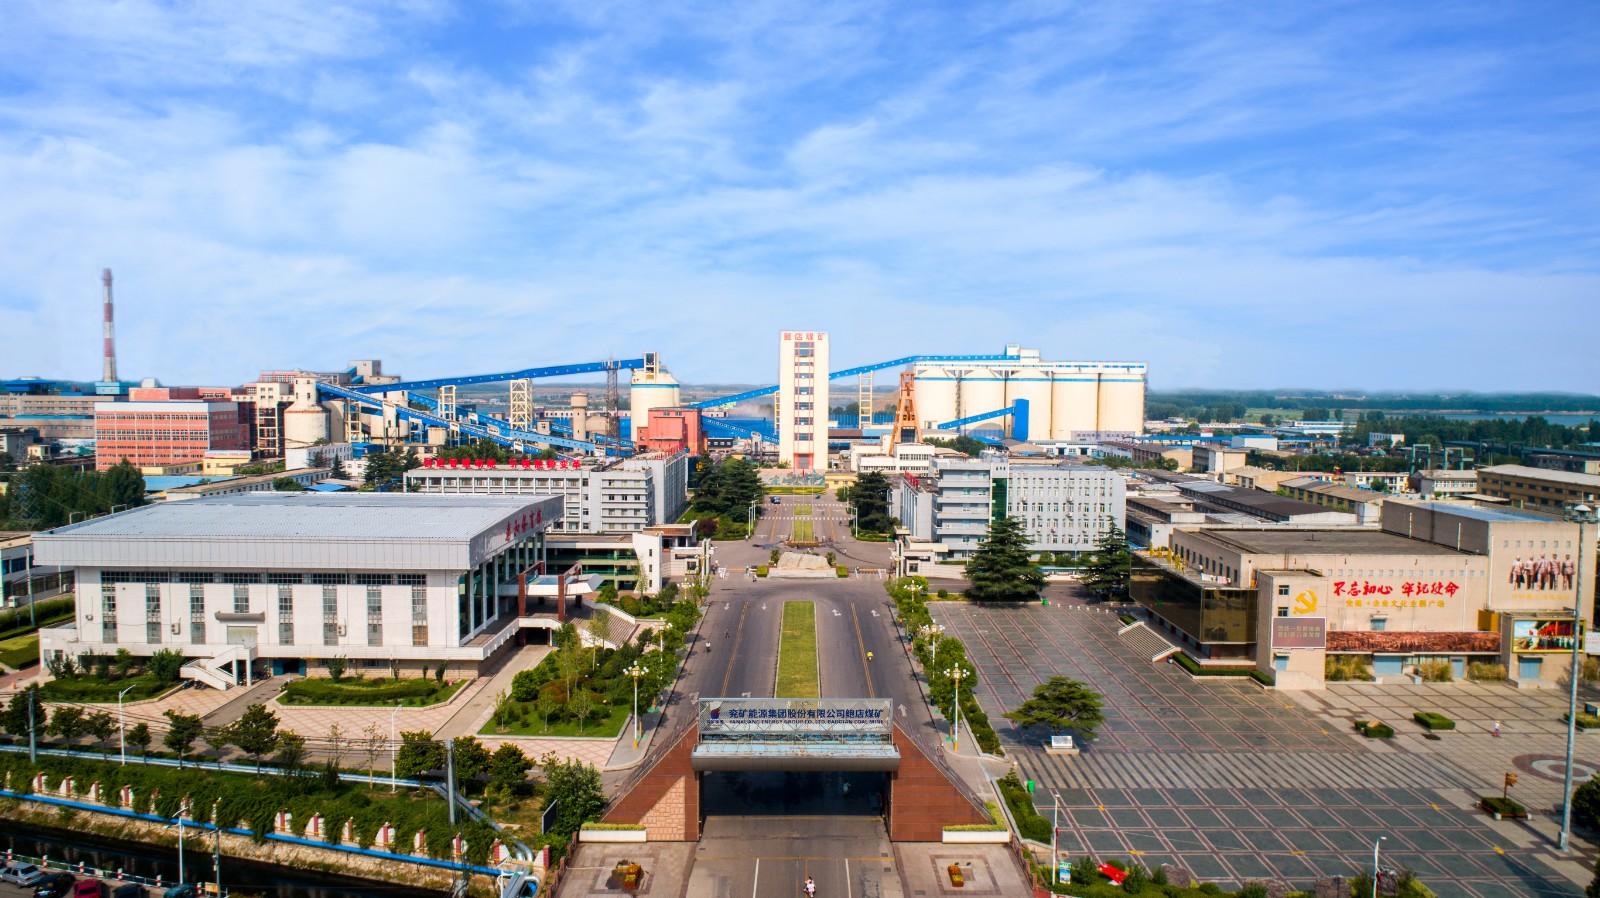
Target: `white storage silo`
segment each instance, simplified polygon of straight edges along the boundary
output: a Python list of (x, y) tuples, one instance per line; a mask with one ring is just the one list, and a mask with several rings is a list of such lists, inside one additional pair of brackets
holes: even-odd
[(934, 425), (956, 419), (957, 382), (954, 374), (941, 367), (917, 367), (915, 371), (914, 394), (918, 420), (923, 429), (931, 429)]
[(1048, 369), (1040, 367), (1009, 369), (1006, 384), (1005, 405), (1012, 405), (1019, 399), (1028, 401), (1028, 432), (1022, 435), (1015, 430), (1015, 419), (1009, 419), (1008, 431), (1015, 439), (1045, 439), (1049, 436), (1052, 399), (1052, 381)]
[(1050, 438), (1058, 440), (1074, 439), (1074, 434), (1083, 434), (1097, 429), (1097, 418), (1099, 379), (1097, 372), (1091, 367), (1079, 365), (1056, 366), (1053, 379)]
[[(301, 448), (317, 445), (319, 440), (326, 441), (330, 435), (328, 410), (319, 403), (315, 380), (310, 378), (295, 379), (293, 387), (294, 402), (284, 412), (283, 435), (284, 448)], [(344, 441), (342, 435), (338, 442)]]
[(654, 408), (676, 408), (681, 406), (681, 391), (679, 383), (669, 372), (658, 368), (635, 369), (632, 374), (630, 393), (630, 417), (634, 439), (640, 439), (648, 424), (649, 411)]
[[(960, 404), (958, 416), (963, 418), (1000, 409), (1006, 405), (1004, 376), (1002, 372), (986, 368), (977, 367), (962, 370), (959, 385)], [(997, 429), (1003, 425), (980, 421), (980, 427), (984, 429)]]
[(1144, 420), (1145, 376), (1143, 371), (1122, 366), (1119, 370), (1106, 371), (1100, 379), (1098, 423), (1098, 430), (1116, 432), (1142, 433)]

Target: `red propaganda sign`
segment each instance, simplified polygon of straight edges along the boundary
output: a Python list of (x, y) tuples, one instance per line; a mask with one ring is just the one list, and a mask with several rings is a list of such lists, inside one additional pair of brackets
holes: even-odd
[(1273, 617), (1272, 622), (1272, 648), (1277, 649), (1322, 649), (1326, 647), (1327, 635), (1326, 617)]

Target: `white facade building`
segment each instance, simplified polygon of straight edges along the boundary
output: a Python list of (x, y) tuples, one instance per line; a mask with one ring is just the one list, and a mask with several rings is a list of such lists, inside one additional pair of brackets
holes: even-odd
[(828, 333), (813, 331), (782, 331), (780, 349), (779, 390), (775, 406), (775, 422), (779, 435), (779, 461), (790, 465), (797, 473), (828, 469), (829, 361)]
[(448, 461), (430, 459), (405, 474), (406, 487), (423, 493), (480, 495), (561, 496), (565, 513), (553, 532), (572, 533), (624, 533), (675, 522), (687, 507), (688, 453), (647, 453), (623, 459), (590, 459), (543, 463), (534, 461), (529, 467), (504, 463), (491, 466), (460, 464), (451, 467)]
[(352, 668), (400, 669), (403, 675), (423, 675), (444, 661), (455, 676), (472, 675), (518, 636), (518, 574), (544, 558), (544, 532), (561, 519), (562, 502), (555, 497), (439, 497), (407, 493), (246, 493), (145, 506), (35, 535), (36, 564), (74, 569), (77, 577), (77, 618), (72, 625), (41, 630), (41, 657), (111, 655), (123, 648), (142, 658), (169, 648), (197, 661), (183, 668), (186, 676), (223, 689), (246, 680), (260, 659), (280, 673), (322, 673), (329, 658), (347, 658)]

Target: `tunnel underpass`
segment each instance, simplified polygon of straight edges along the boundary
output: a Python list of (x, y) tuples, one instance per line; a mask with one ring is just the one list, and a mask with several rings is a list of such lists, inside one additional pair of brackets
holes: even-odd
[(701, 811), (704, 816), (884, 816), (890, 777), (885, 772), (789, 771), (708, 771), (701, 775)]

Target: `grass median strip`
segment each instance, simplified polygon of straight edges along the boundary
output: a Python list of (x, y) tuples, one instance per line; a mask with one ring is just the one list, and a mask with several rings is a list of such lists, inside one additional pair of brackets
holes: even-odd
[(813, 522), (809, 518), (792, 521), (792, 537), (791, 542), (798, 543), (815, 543), (815, 530)]
[(778, 697), (793, 698), (814, 698), (820, 695), (814, 604), (808, 601), (789, 601), (784, 603), (775, 692)]

